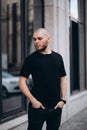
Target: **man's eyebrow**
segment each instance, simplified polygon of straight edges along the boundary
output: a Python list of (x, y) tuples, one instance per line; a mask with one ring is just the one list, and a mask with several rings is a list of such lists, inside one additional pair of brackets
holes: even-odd
[(42, 38), (44, 37), (41, 36), (37, 36), (39, 37), (33, 37), (33, 39)]
[(36, 39), (34, 36), (33, 39)]

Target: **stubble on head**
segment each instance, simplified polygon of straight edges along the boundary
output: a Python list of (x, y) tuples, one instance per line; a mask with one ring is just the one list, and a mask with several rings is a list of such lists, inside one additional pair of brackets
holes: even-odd
[[(41, 28), (37, 29), (34, 33), (33, 37), (35, 38), (34, 35), (38, 36), (39, 37), (40, 36), (44, 37), (44, 43), (42, 48), (40, 49), (38, 49), (35, 47), (37, 51), (41, 52), (46, 50), (48, 46), (48, 41), (49, 43), (50, 36), (48, 32), (45, 28)], [(38, 37), (36, 37), (36, 38), (37, 38)]]

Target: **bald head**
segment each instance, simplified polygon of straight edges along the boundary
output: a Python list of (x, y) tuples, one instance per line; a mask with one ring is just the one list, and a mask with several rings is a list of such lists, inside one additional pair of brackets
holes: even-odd
[(49, 41), (50, 41), (50, 36), (48, 32), (45, 28), (40, 28), (36, 30), (33, 35), (34, 47), (35, 45), (36, 50), (41, 51), (39, 52), (47, 50)]
[(49, 36), (49, 32), (44, 28), (40, 28), (34, 31), (36, 32), (33, 33), (39, 33), (43, 34), (47, 36)]

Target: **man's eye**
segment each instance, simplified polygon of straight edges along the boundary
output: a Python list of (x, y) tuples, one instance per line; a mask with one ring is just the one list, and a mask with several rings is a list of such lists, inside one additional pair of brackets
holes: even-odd
[(33, 38), (34, 41), (39, 40), (39, 41), (43, 39), (42, 37), (37, 37), (39, 38)]
[(39, 36), (38, 40), (42, 40), (41, 36), (40, 38)]
[(37, 41), (35, 40), (37, 39), (33, 38), (34, 41)]

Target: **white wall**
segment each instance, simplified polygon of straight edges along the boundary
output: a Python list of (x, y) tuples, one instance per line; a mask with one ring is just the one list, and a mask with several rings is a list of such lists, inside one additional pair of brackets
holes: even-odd
[[(69, 0), (45, 0), (45, 26), (51, 33), (52, 38), (51, 43), (51, 45), (52, 49), (60, 53), (63, 57), (67, 74), (67, 103), (64, 107), (62, 117), (62, 123), (69, 119), (70, 118), (74, 115), (79, 112), (86, 107), (87, 107), (87, 102), (86, 104), (87, 96), (87, 91), (85, 91), (79, 92), (79, 93), (72, 96), (70, 93), (70, 47), (69, 30), (70, 26), (69, 15)], [(87, 2), (86, 3), (87, 5)]]

